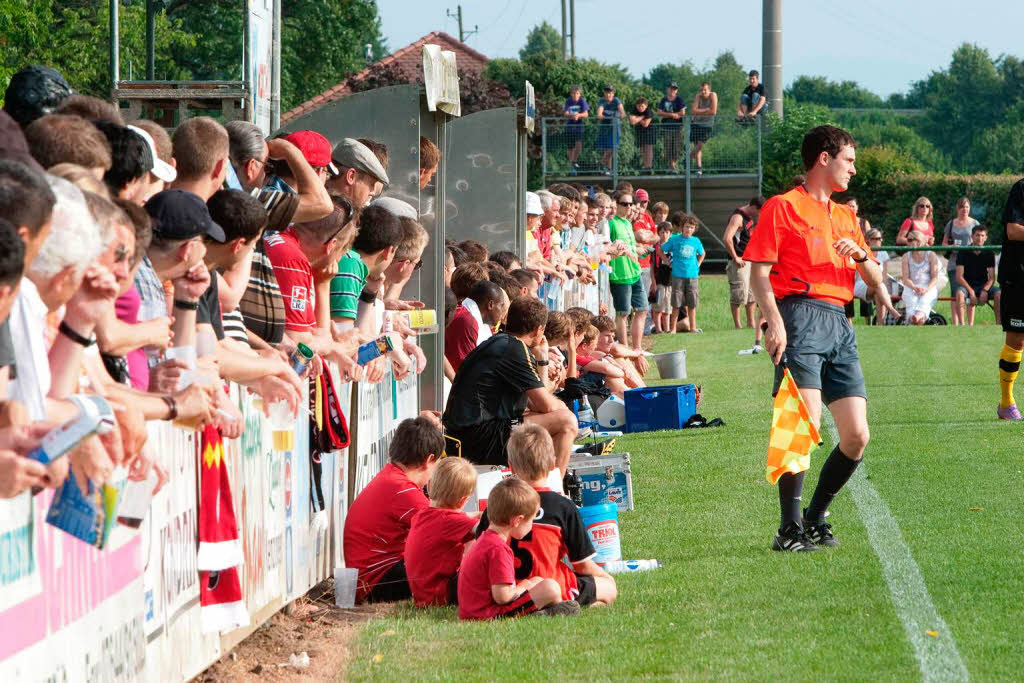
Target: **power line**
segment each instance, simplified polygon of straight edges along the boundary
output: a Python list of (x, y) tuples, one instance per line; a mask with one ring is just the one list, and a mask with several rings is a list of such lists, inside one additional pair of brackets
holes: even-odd
[(458, 23), (459, 37), (460, 42), (465, 42), (468, 37), (479, 32), (479, 27), (475, 24), (472, 30), (464, 30), (463, 25), (463, 14), (461, 5), (457, 5), (457, 12), (453, 15), (450, 10), (447, 10), (447, 16), (451, 18), (456, 18)]

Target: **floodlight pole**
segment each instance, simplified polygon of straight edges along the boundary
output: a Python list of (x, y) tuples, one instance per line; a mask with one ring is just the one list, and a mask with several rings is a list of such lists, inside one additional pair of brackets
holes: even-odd
[(281, 41), (282, 15), (281, 0), (273, 0), (273, 13), (271, 81), (271, 115), (270, 128), (271, 132), (276, 131), (280, 126), (281, 102)]
[(567, 45), (567, 9), (566, 0), (561, 0), (561, 51), (563, 60), (568, 58)]
[(111, 89), (116, 89), (120, 80), (119, 73), (119, 0), (110, 0), (109, 7), (110, 39), (110, 67)]
[(762, 82), (766, 88), (767, 107), (774, 111), (781, 117), (783, 113), (782, 27), (782, 0), (763, 0)]
[(570, 33), (570, 55), (574, 60), (576, 56), (576, 41), (575, 18), (575, 0), (569, 0)]
[(156, 0), (146, 0), (146, 79), (151, 81), (155, 79), (155, 32)]

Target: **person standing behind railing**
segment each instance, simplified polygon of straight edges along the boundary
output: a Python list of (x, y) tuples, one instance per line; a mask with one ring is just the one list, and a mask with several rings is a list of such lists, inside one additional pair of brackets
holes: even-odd
[(686, 108), (682, 99), (678, 95), (678, 85), (673, 82), (666, 89), (666, 95), (659, 102), (657, 109), (657, 115), (662, 121), (661, 126), (663, 134), (665, 155), (670, 169), (672, 173), (677, 172), (678, 157), (682, 149), (682, 139), (681, 134), (682, 120), (686, 113)]
[(911, 214), (900, 226), (896, 239), (896, 245), (908, 245), (908, 234), (912, 231), (920, 232), (924, 238), (922, 244), (929, 246), (934, 244), (933, 206), (927, 197), (922, 196), (916, 201)]
[[(970, 217), (970, 200), (966, 197), (961, 197), (958, 201), (956, 207), (956, 216), (945, 224), (942, 245), (966, 246), (972, 243), (972, 231), (980, 223), (975, 219)], [(953, 301), (952, 307), (952, 314), (953, 326), (965, 325), (964, 301), (958, 297), (958, 292), (963, 289), (958, 281), (957, 274), (958, 253), (954, 251), (948, 255), (947, 269)], [(965, 295), (969, 294), (964, 290)]]
[(584, 129), (584, 120), (588, 118), (590, 109), (589, 105), (581, 93), (581, 86), (575, 85), (571, 88), (569, 96), (566, 100), (564, 110), (564, 115), (567, 121), (564, 132), (566, 139), (567, 157), (573, 173), (579, 170), (577, 161), (582, 148), (582, 141)]
[(641, 164), (643, 171), (652, 172), (655, 135), (655, 131), (651, 126), (653, 115), (645, 98), (641, 97), (636, 102), (633, 109), (629, 115), (629, 121), (634, 127), (634, 141), (641, 153)]
[(696, 172), (698, 176), (702, 175), (702, 151), (707, 141), (713, 134), (713, 128), (718, 106), (718, 94), (712, 91), (710, 82), (704, 81), (694, 99), (692, 110), (693, 116), (690, 129), (691, 155), (697, 166)]
[(597, 116), (600, 122), (597, 141), (597, 149), (603, 150), (601, 161), (602, 171), (610, 173), (612, 169), (612, 161), (613, 155), (618, 146), (619, 136), (619, 120), (627, 118), (621, 101), (615, 95), (615, 89), (611, 84), (603, 87), (603, 98), (599, 101), (597, 109)]
[(740, 97), (737, 113), (738, 119), (741, 122), (752, 119), (759, 114), (763, 114), (766, 103), (767, 102), (764, 85), (759, 82), (759, 72), (756, 70), (751, 70), (748, 75), (748, 81), (749, 85), (745, 88)]

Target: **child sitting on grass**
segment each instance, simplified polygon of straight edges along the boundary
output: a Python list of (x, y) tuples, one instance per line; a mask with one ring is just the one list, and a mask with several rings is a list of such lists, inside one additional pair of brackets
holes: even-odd
[(609, 391), (622, 399), (627, 386), (624, 378), (625, 374), (624, 370), (616, 363), (614, 358), (608, 357), (598, 352), (596, 348), (599, 334), (598, 330), (593, 324), (588, 324), (584, 329), (579, 341), (576, 353), (576, 361), (581, 377), (591, 373), (603, 376), (604, 384)]
[(413, 518), (406, 543), (405, 560), (411, 592), (416, 605), (421, 606), (455, 604), (457, 600), (457, 575), (467, 544), (475, 538), (479, 514), (469, 515), (462, 511), (476, 487), (477, 473), (470, 461), (457, 457), (442, 458), (431, 476), (428, 486), (430, 506), (419, 510)]
[(610, 317), (602, 315), (594, 317), (593, 324), (598, 330), (596, 350), (599, 356), (603, 354), (613, 359), (624, 370), (624, 379), (627, 387), (632, 389), (646, 386), (644, 376), (649, 368), (649, 364), (642, 350), (638, 350), (619, 343), (615, 339), (615, 325)]
[[(508, 443), (509, 467), (516, 476), (531, 486), (539, 494), (540, 512), (533, 522), (532, 534), (511, 541), (516, 557), (529, 557), (529, 561), (521, 561), (517, 570), (517, 580), (535, 577), (552, 578), (559, 583), (562, 599), (575, 599), (582, 605), (611, 605), (617, 597), (616, 581), (592, 560), (596, 552), (586, 531), (578, 509), (568, 498), (547, 488), (546, 483), (549, 474), (555, 466), (554, 447), (550, 435), (538, 425), (524, 424), (514, 429)], [(481, 526), (491, 518), (492, 512), (489, 506), (481, 519)]]
[(346, 566), (358, 570), (357, 602), (388, 602), (408, 599), (411, 595), (404, 556), (406, 542), (411, 522), (416, 512), (430, 505), (422, 490), (429, 480), (444, 448), (443, 436), (439, 428), (425, 416), (401, 421), (395, 432), (389, 448), (389, 462), (357, 496), (350, 507), (344, 523), (344, 554)]
[(521, 539), (531, 533), (540, 505), (540, 499), (536, 491), (519, 479), (509, 478), (498, 483), (489, 494), (487, 504), (488, 522), (481, 521), (481, 526), (486, 528), (467, 553), (458, 576), (458, 589), (459, 618), (465, 620), (486, 620), (503, 617), (513, 617), (537, 612), (550, 615), (570, 615), (579, 613), (580, 605), (574, 601), (562, 601), (560, 587), (554, 580), (537, 576), (517, 581), (515, 574), (516, 563), (510, 540)]

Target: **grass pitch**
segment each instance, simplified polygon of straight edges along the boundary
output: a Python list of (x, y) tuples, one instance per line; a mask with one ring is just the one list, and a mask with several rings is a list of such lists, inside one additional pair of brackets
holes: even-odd
[[(491, 623), (459, 623), (453, 609), (420, 610), (403, 605), (390, 617), (369, 623), (355, 642), (346, 677), (354, 679), (563, 680), (685, 679), (826, 680), (921, 680), (923, 671), (849, 490), (840, 494), (830, 516), (842, 547), (806, 556), (774, 554), (767, 549), (778, 523), (777, 490), (765, 482), (763, 472), (770, 407), (771, 364), (764, 355), (739, 357), (736, 350), (751, 345), (751, 332), (731, 330), (724, 277), (702, 278), (702, 335), (656, 336), (655, 351), (686, 347), (690, 381), (704, 385), (703, 415), (725, 419), (725, 428), (631, 435), (619, 439), (619, 450), (631, 452), (637, 511), (620, 516), (624, 557), (661, 559), (662, 570), (619, 576), (619, 601), (609, 609), (589, 609), (578, 619), (527, 618)], [(1003, 338), (987, 310), (976, 328), (856, 328), (868, 387), (872, 440), (863, 466), (871, 484), (887, 504), (970, 676), (982, 680), (1018, 680), (1024, 665), (1020, 628), (1024, 619), (1020, 521), (1024, 516), (1021, 458), (1024, 428), (994, 420), (998, 396), (996, 357)], [(812, 491), (821, 463), (833, 446), (823, 427), (824, 445), (813, 456), (806, 491)]]

